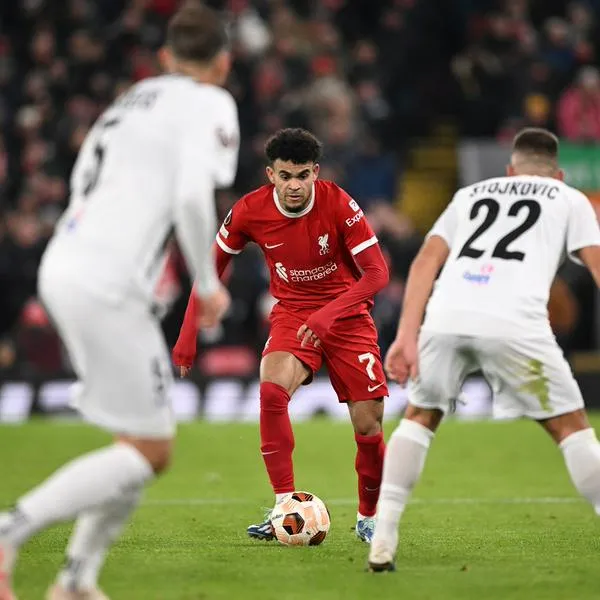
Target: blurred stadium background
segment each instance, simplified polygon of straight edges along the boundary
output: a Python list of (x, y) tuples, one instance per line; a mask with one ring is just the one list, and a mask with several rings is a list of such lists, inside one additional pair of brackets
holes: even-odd
[[(383, 351), (392, 340), (402, 303), (405, 276), (424, 234), (460, 185), (503, 172), (512, 135), (523, 125), (550, 127), (563, 139), (562, 158), (569, 182), (586, 192), (600, 212), (600, 0), (215, 0), (207, 3), (228, 13), (236, 62), (229, 85), (239, 104), (242, 132), (240, 167), (234, 189), (219, 191), (217, 207), (222, 218), (239, 196), (264, 182), (262, 150), (266, 136), (282, 126), (306, 126), (326, 144), (322, 175), (344, 186), (362, 205), (383, 245), (393, 274), (389, 286), (378, 295), (374, 311)], [(166, 21), (179, 4), (177, 0), (7, 0), (0, 3), (0, 421), (22, 422), (35, 413), (64, 413), (73, 372), (60, 343), (36, 297), (36, 270), (46, 243), (67, 201), (69, 173), (86, 132), (104, 107), (132, 83), (160, 72), (154, 54), (161, 44)], [(222, 328), (200, 333), (201, 350), (191, 381), (178, 381), (175, 406), (181, 419), (250, 420), (258, 416), (256, 376), (272, 301), (259, 248), (250, 247), (236, 259), (230, 285), (234, 305)], [(552, 323), (560, 343), (573, 365), (589, 405), (600, 404), (600, 325), (598, 296), (588, 272), (569, 262), (559, 271), (550, 305)], [(170, 347), (175, 343), (191, 284), (180, 254), (175, 245), (157, 293), (165, 312), (164, 329)], [(326, 380), (316, 380), (290, 407), (297, 419), (319, 412), (343, 415)], [(489, 389), (476, 377), (464, 390), (470, 402), (459, 411), (470, 416), (489, 414)], [(387, 414), (399, 411), (404, 401), (402, 390), (394, 389)]]

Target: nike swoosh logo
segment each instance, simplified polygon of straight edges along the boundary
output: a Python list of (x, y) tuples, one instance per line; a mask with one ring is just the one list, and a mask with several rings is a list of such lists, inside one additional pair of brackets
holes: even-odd
[(268, 245), (270, 244), (265, 244), (265, 248), (267, 249), (271, 249), (276, 248), (280, 246), (284, 245), (284, 243), (278, 243), (280, 244)]
[(374, 386), (368, 386), (368, 392), (372, 392), (380, 387), (384, 385), (384, 382), (383, 382), (379, 384)]

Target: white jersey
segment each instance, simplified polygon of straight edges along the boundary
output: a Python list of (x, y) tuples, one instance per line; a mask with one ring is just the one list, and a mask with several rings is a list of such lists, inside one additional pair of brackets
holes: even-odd
[(218, 282), (211, 250), (216, 228), (214, 198), (214, 188), (231, 185), (236, 174), (239, 140), (239, 128), (236, 105), (231, 95), (225, 90), (178, 75), (166, 75), (141, 81), (114, 102), (98, 120), (85, 139), (72, 173), (70, 204), (59, 223), (44, 260), (56, 260), (67, 268), (84, 270), (91, 284), (114, 299), (133, 292), (150, 301), (164, 263), (166, 242), (174, 229), (200, 294), (206, 295), (216, 290)]
[(587, 246), (600, 245), (600, 230), (595, 213), (588, 199), (580, 192), (553, 178), (525, 176), (492, 178), (459, 190), (428, 234), (443, 237), (450, 249), (450, 254), (437, 281), (427, 308), (423, 330), (431, 332), (505, 338), (539, 337), (551, 334), (547, 310), (550, 288), (558, 268), (566, 255), (578, 261), (572, 254)]

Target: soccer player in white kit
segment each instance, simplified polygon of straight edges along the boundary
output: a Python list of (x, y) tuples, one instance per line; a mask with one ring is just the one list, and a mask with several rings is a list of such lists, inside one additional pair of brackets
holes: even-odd
[(157, 319), (152, 314), (153, 291), (164, 263), (165, 243), (173, 228), (195, 279), (196, 291), (201, 301), (203, 326), (215, 326), (228, 308), (229, 296), (218, 280), (211, 249), (216, 230), (214, 188), (232, 184), (236, 172), (239, 141), (238, 111), (231, 95), (222, 88), (231, 66), (225, 27), (216, 13), (200, 5), (184, 6), (169, 22), (166, 47), (160, 53), (167, 74), (138, 83), (106, 110), (86, 137), (72, 174), (70, 203), (44, 256), (39, 273), (39, 289), (42, 300), (62, 336), (80, 381), (73, 402), (87, 420), (115, 434), (115, 444), (72, 460), (35, 489), (18, 500), (14, 511), (0, 516), (0, 600), (14, 600), (10, 573), (19, 547), (34, 534), (57, 522), (76, 518), (76, 525), (67, 550), (67, 563), (46, 596), (51, 600), (107, 600), (96, 584), (105, 555), (138, 504), (144, 486), (167, 467), (176, 428), (169, 397), (172, 374), (169, 354)]
[(586, 265), (600, 286), (600, 230), (594, 210), (585, 195), (563, 183), (563, 175), (558, 166), (558, 139), (545, 129), (525, 129), (516, 136), (507, 176), (486, 180), (459, 190), (430, 232), (410, 270), (403, 309), (397, 335), (384, 363), (389, 377), (403, 384), (409, 381), (409, 403), (404, 416), (388, 443), (374, 535), (368, 559), (370, 571), (392, 571), (398, 543), (398, 523), (411, 493), (422, 472), (428, 450), (443, 415), (452, 409), (466, 375), (480, 369), (492, 387), (495, 409), (505, 416), (526, 416), (539, 422), (559, 446), (574, 485), (600, 514), (600, 444), (588, 422), (580, 390), (550, 328), (547, 309), (550, 288), (558, 267), (566, 255)]

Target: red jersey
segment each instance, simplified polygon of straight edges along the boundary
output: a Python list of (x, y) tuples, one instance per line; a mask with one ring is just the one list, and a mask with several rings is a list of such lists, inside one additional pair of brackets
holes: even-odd
[[(280, 203), (273, 185), (266, 185), (242, 197), (234, 206), (226, 218), (217, 235), (217, 243), (225, 253), (240, 254), (247, 242), (255, 242), (260, 246), (266, 258), (270, 273), (270, 291), (281, 307), (300, 312), (311, 313), (340, 296), (361, 278), (361, 272), (354, 258), (360, 252), (376, 244), (378, 240), (357, 203), (343, 190), (333, 182), (317, 180), (309, 203), (303, 211), (296, 213), (287, 212)], [(363, 301), (355, 314), (367, 313), (373, 303), (371, 299)]]

